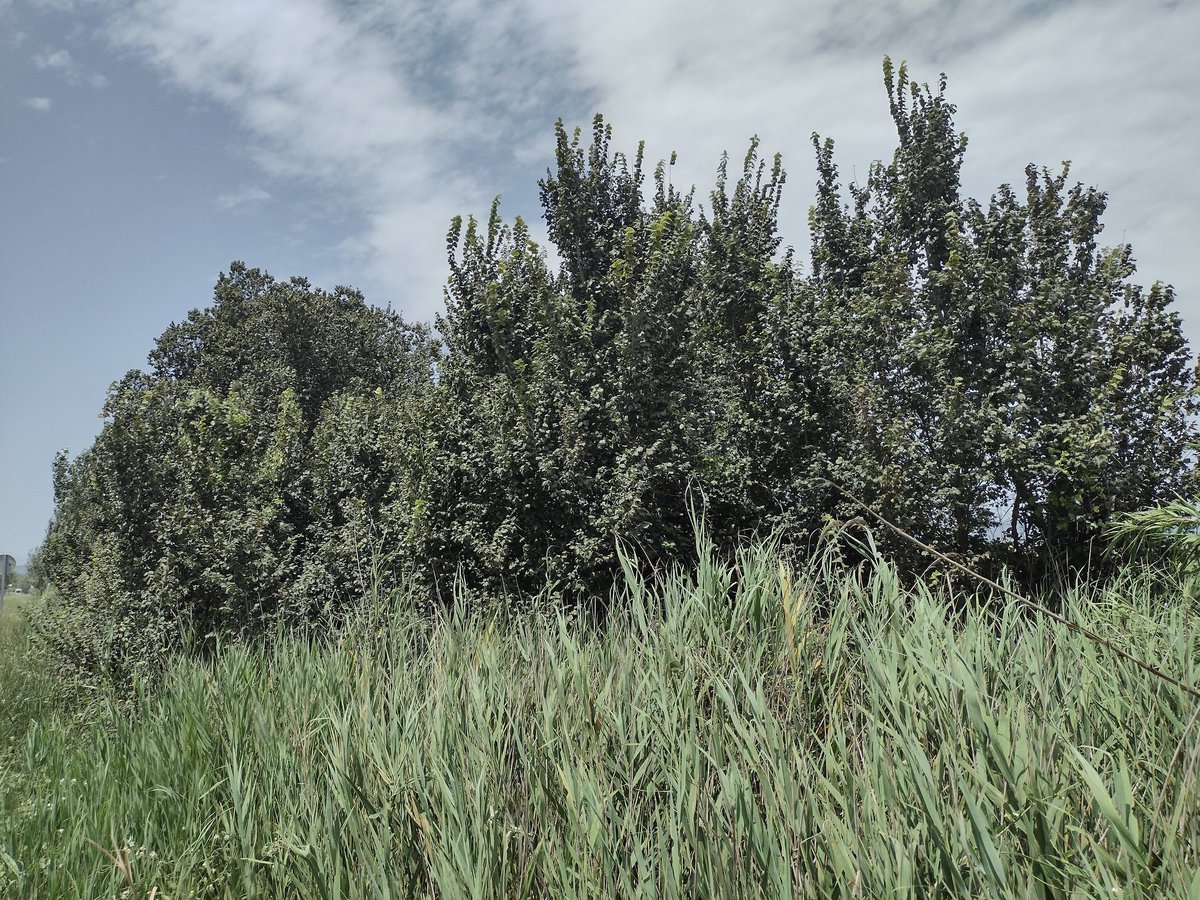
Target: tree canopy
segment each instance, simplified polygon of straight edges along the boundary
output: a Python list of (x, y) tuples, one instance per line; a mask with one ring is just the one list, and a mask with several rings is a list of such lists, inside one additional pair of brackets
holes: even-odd
[(859, 184), (841, 185), (833, 142), (813, 135), (817, 176), (807, 273), (778, 231), (785, 170), (752, 140), (738, 168), (722, 157), (712, 190), (700, 201), (667, 182), (662, 162), (648, 176), (640, 145), (631, 156), (613, 149), (611, 127), (597, 116), (589, 133), (556, 125), (554, 164), (539, 185), (545, 224), (560, 263), (553, 268), (521, 219), (455, 219), (449, 233), (445, 311), (432, 330), (370, 305), (353, 290), (321, 291), (299, 278), (284, 283), (237, 262), (219, 279), (211, 306), (166, 329), (150, 355), (148, 371), (132, 371), (109, 391), (104, 428), (91, 449), (55, 463), (56, 514), (38, 561), (63, 596), (55, 637), (83, 669), (125, 664), (144, 643), (168, 649), (183, 637), (259, 630), (274, 622), (322, 622), (355, 602), (372, 585), (415, 584), (435, 604), (465, 583), (479, 596), (517, 598), (550, 584), (563, 600), (604, 604), (618, 540), (665, 566), (691, 553), (693, 510), (721, 543), (754, 532), (793, 540), (856, 513), (836, 484), (864, 497), (917, 537), (966, 558), (990, 557), (1028, 573), (1093, 541), (1113, 516), (1160, 502), (1192, 487), (1197, 375), (1169, 286), (1137, 286), (1131, 247), (1099, 244), (1106, 195), (1031, 164), (1019, 189), (1004, 184), (985, 202), (961, 196), (960, 171), (968, 140), (956, 129), (945, 83), (919, 85), (885, 59), (884, 80), (898, 148)]

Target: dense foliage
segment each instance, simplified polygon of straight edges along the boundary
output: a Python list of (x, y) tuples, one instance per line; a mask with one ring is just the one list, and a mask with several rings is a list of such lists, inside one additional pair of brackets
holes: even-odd
[(820, 178), (813, 215), (813, 283), (837, 320), (836, 336), (855, 415), (852, 463), (844, 477), (919, 535), (964, 554), (1001, 541), (1022, 562), (1039, 549), (1062, 553), (1084, 543), (1113, 515), (1155, 503), (1183, 485), (1193, 433), (1195, 373), (1168, 287), (1136, 288), (1131, 247), (1098, 248), (1105, 194), (1067, 183), (1068, 167), (1058, 174), (1027, 167), (1024, 199), (1006, 184), (985, 205), (959, 196), (959, 171), (967, 139), (954, 133), (943, 81), (937, 94), (909, 85), (885, 63), (889, 100), (901, 143), (890, 166), (875, 165), (864, 186), (851, 186), (852, 207), (841, 207), (831, 144), (817, 144)]
[(38, 556), (60, 599), (50, 607), (44, 635), (79, 672), (127, 675), (154, 668), (189, 633), (204, 640), (220, 633), (253, 631), (280, 615), (293, 622), (323, 614), (321, 589), (341, 558), (333, 535), (357, 511), (340, 502), (345, 491), (332, 485), (327, 470), (335, 464), (339, 435), (330, 432), (336, 409), (374, 391), (416, 393), (431, 382), (433, 346), (425, 331), (407, 326), (392, 312), (371, 308), (354, 291), (317, 291), (299, 278), (283, 284), (236, 263), (217, 285), (214, 305), (167, 329), (150, 355), (151, 372), (133, 371), (111, 388), (104, 410), (106, 422), (94, 445), (71, 462), (62, 453), (55, 463), (56, 516)]
[(724, 159), (705, 203), (675, 189), (659, 164), (648, 191), (641, 149), (631, 158), (612, 149), (610, 128), (598, 117), (588, 140), (557, 125), (555, 165), (540, 185), (556, 269), (522, 222), (456, 220), (448, 237), (449, 278), (436, 336), (342, 288), (328, 293), (235, 264), (218, 283), (213, 305), (163, 333), (148, 367), (112, 386), (104, 429), (92, 448), (54, 468), (58, 510), (38, 562), (63, 597), (48, 633), (82, 672), (146, 665), (179, 641), (337, 616), (371, 585), (415, 584), (427, 600), (445, 600), (463, 583), (482, 596), (514, 598), (552, 584), (560, 597), (606, 602), (619, 537), (657, 566), (694, 553), (689, 514), (699, 508), (718, 542), (769, 531), (788, 539), (857, 513), (833, 483), (868, 498), (913, 534), (965, 558), (990, 557), (1029, 571), (1088, 546), (1112, 517), (1168, 499), (1190, 484), (1196, 375), (1167, 286), (1137, 287), (1130, 247), (1100, 248), (1104, 194), (1030, 166), (1022, 192), (1005, 185), (986, 204), (961, 196), (959, 174), (966, 145), (943, 89), (918, 86), (885, 61), (885, 84), (899, 143), (892, 159), (843, 192), (831, 142), (814, 137), (818, 175), (810, 271), (803, 274), (777, 230), (785, 172), (752, 142), (739, 172)]

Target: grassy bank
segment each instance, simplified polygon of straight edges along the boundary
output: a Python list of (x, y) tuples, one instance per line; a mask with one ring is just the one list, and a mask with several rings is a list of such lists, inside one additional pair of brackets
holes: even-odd
[[(599, 635), (549, 614), (422, 623), (397, 598), (332, 642), (284, 640), (268, 651), (233, 646), (212, 663), (183, 662), (129, 708), (103, 698), (90, 704), (93, 725), (81, 730), (78, 716), (43, 709), (4, 759), (0, 827), (0, 894), (15, 897), (289, 897), (1180, 896), (1200, 897), (1200, 752), (1194, 700), (1053, 623), (1033, 619), (1012, 604), (987, 613), (969, 597), (903, 588), (886, 565), (861, 573), (789, 566), (758, 548), (728, 567), (711, 563), (654, 587), (630, 567), (624, 588), (631, 611)], [(1200, 618), (1188, 604), (1131, 575), (1116, 585), (1065, 601), (1068, 613), (1192, 685), (1200, 684)], [(27, 714), (0, 699), (3, 716)]]
[(6, 641), (18, 638), (24, 630), (31, 613), (41, 606), (41, 600), (39, 596), (30, 594), (19, 594), (9, 591), (3, 597), (3, 609), (0, 609), (0, 641)]
[[(55, 679), (37, 655), (31, 652), (29, 619), (41, 609), (42, 599), (36, 596), (8, 593), (4, 599), (4, 606), (0, 614), (0, 787), (4, 787), (21, 769), (13, 763), (29, 729), (36, 723), (52, 719), (64, 711), (63, 698)], [(4, 868), (0, 859), (0, 872)]]

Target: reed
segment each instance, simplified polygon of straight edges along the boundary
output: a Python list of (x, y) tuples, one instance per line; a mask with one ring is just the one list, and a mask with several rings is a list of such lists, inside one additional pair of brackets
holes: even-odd
[[(654, 579), (625, 557), (620, 613), (598, 629), (551, 611), (418, 617), (402, 594), (387, 598), (331, 639), (280, 636), (267, 647), (230, 646), (209, 662), (180, 660), (161, 684), (127, 702), (114, 694), (89, 702), (86, 723), (67, 701), (31, 709), (0, 695), (0, 720), (31, 719), (4, 751), (0, 790), (0, 894), (15, 897), (982, 897), (1200, 896), (1200, 740), (1195, 701), (1068, 629), (1004, 599), (904, 583), (882, 559), (852, 573), (823, 558), (802, 564), (760, 544), (723, 561), (707, 549), (696, 569)], [(1087, 585), (1057, 600), (1063, 613), (1193, 687), (1200, 684), (1200, 615), (1190, 601), (1131, 571), (1104, 586)]]

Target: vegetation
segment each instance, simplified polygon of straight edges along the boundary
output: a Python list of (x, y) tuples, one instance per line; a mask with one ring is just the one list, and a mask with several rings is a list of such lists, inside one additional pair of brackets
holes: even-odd
[[(839, 363), (850, 368), (856, 418), (851, 468), (843, 477), (914, 533), (963, 554), (995, 549), (1020, 568), (1028, 568), (1038, 550), (1059, 554), (1078, 552), (1112, 516), (1160, 502), (1182, 486), (1194, 429), (1186, 414), (1195, 410), (1195, 369), (1180, 331), (1171, 289), (1157, 284), (1148, 293), (1130, 284), (1134, 269), (1130, 246), (1101, 250), (1098, 245), (1105, 194), (1068, 183), (1068, 165), (1058, 174), (1028, 166), (1024, 199), (1006, 184), (985, 204), (959, 197), (959, 170), (967, 139), (953, 132), (944, 78), (937, 93), (911, 85), (906, 99), (904, 67), (893, 82), (891, 65), (885, 62), (885, 77), (900, 144), (890, 165), (873, 167), (864, 186), (851, 186), (852, 208), (839, 208), (832, 145), (816, 143), (821, 182), (812, 218), (814, 283), (845, 319), (837, 333)], [(986, 540), (1001, 525), (1005, 534)]]
[[(770, 547), (756, 546), (725, 565), (706, 547), (697, 568), (657, 582), (631, 561), (615, 598), (627, 612), (601, 630), (585, 629), (558, 613), (419, 615), (407, 594), (384, 598), (330, 643), (281, 638), (269, 649), (231, 645), (212, 661), (179, 660), (156, 691), (141, 690), (131, 706), (103, 693), (87, 731), (62, 714), (44, 715), (0, 767), (0, 884), (9, 896), (509, 897), (688, 896), (980, 896), (999, 897), (1196, 896), (1200, 888), (1200, 750), (1195, 701), (1064, 628), (982, 595), (904, 586), (895, 569), (880, 560), (852, 571), (826, 555), (796, 569)], [(1132, 573), (1103, 589), (1083, 588), (1063, 600), (1064, 612), (1200, 688), (1200, 608)]]
[[(9, 779), (21, 768), (16, 762), (23, 748), (26, 735), (41, 723), (59, 717), (59, 722), (70, 715), (68, 709), (77, 705), (65, 701), (73, 692), (48, 669), (44, 657), (31, 645), (29, 621), (38, 611), (42, 602), (40, 598), (28, 595), (16, 596), (10, 594), (5, 599), (4, 608), (0, 613), (0, 782), (6, 795), (15, 783)], [(9, 808), (2, 806), (0, 816)]]
[[(807, 274), (777, 232), (785, 171), (752, 141), (739, 173), (724, 158), (704, 203), (672, 186), (660, 162), (647, 189), (642, 152), (620, 154), (600, 117), (586, 139), (557, 125), (555, 163), (539, 186), (557, 270), (520, 219), (455, 220), (449, 233), (446, 308), (435, 329), (407, 323), (347, 288), (325, 291), (233, 263), (212, 302), (160, 336), (147, 365), (111, 386), (102, 433), (87, 451), (55, 460), (56, 518), (30, 566), (32, 580), (55, 589), (31, 623), (0, 629), (0, 889), (14, 896), (1188, 896), (1200, 899), (1200, 641), (1194, 459), (1200, 392), (1170, 287), (1137, 287), (1130, 247), (1099, 247), (1104, 194), (1030, 166), (1022, 193), (1003, 185), (986, 204), (959, 195), (965, 145), (944, 87), (919, 86), (885, 60), (884, 79), (899, 147), (844, 192), (830, 142), (816, 137), (817, 193)], [(991, 595), (916, 551), (922, 541), (1037, 596), (1041, 616), (1006, 588)], [(896, 533), (864, 531), (856, 494), (897, 523)]]
[(30, 593), (20, 595), (11, 592), (5, 596), (3, 609), (0, 613), (0, 640), (14, 637), (23, 633), (28, 626), (29, 618), (38, 611), (42, 604), (42, 599), (37, 595)]
[[(647, 195), (641, 149), (631, 159), (611, 149), (611, 129), (597, 117), (589, 142), (557, 125), (555, 166), (540, 183), (545, 222), (562, 265), (554, 272), (523, 222), (456, 220), (448, 236), (449, 278), (437, 336), (341, 287), (330, 293), (235, 264), (217, 285), (213, 305), (166, 329), (150, 355), (148, 372), (132, 371), (109, 391), (104, 429), (90, 450), (55, 463), (56, 516), (35, 567), (61, 591), (43, 632), (69, 670), (87, 680), (118, 671), (129, 681), (157, 671), (184, 642), (338, 621), (359, 602), (372, 573), (387, 588), (408, 583), (435, 607), (468, 585), (477, 598), (534, 596), (548, 583), (565, 602), (601, 605), (616, 570), (614, 536), (660, 567), (691, 558), (689, 508), (700, 505), (719, 544), (770, 532), (791, 541), (859, 513), (835, 485), (869, 499), (913, 535), (996, 571), (1002, 564), (1031, 584), (1046, 570), (1098, 557), (1107, 521), (1191, 490), (1197, 379), (1168, 287), (1137, 288), (1130, 247), (1099, 249), (1104, 194), (1030, 166), (1022, 195), (1005, 185), (985, 204), (959, 196), (959, 170), (966, 146), (943, 90), (919, 86), (885, 60), (885, 83), (899, 146), (843, 199), (831, 142), (815, 138), (818, 176), (810, 273), (802, 275), (776, 228), (786, 173), (752, 142), (738, 173), (723, 159), (705, 206), (674, 188), (659, 163)], [(929, 564), (887, 535), (884, 548), (912, 574)]]

